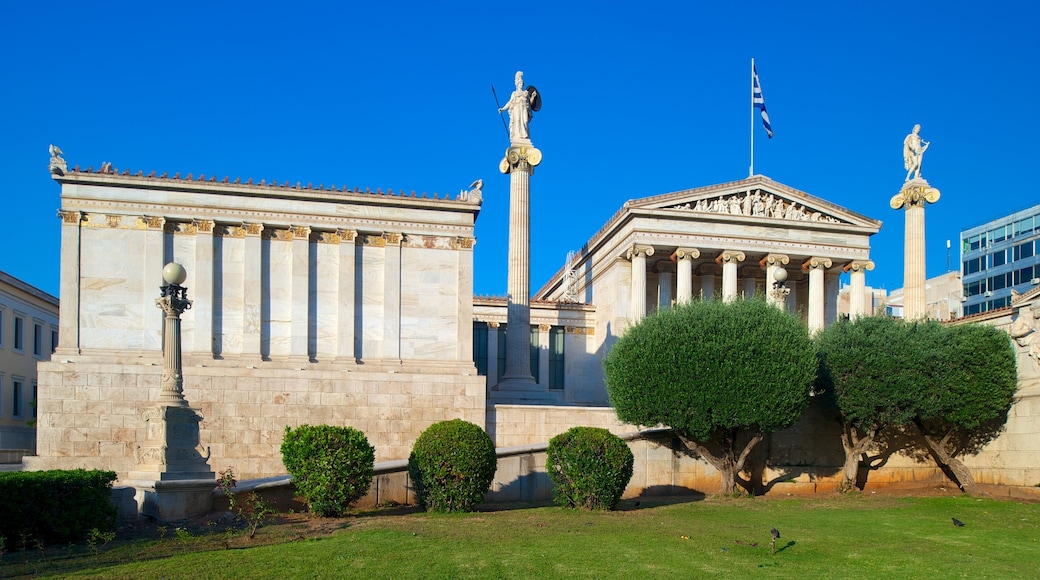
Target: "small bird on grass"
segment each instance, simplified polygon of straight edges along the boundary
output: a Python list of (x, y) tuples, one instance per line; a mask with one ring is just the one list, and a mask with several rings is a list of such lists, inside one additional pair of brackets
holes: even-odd
[(774, 541), (780, 538), (780, 534), (778, 530), (774, 527), (772, 527), (770, 531), (772, 537)]
[(952, 520), (953, 525), (957, 527), (964, 527), (965, 525), (964, 523), (956, 518), (951, 518)]

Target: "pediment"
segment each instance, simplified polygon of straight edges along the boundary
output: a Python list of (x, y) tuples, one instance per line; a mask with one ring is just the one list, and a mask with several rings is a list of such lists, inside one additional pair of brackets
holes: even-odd
[(755, 176), (745, 180), (707, 187), (688, 190), (630, 201), (627, 205), (630, 209), (663, 210), (739, 218), (748, 217), (764, 220), (810, 222), (864, 226), (879, 229), (881, 223), (824, 200), (779, 183), (763, 176)]

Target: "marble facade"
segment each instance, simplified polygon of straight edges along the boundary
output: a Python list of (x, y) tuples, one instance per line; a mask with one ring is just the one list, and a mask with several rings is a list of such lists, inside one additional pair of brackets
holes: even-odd
[[(579, 326), (585, 327), (585, 342), (575, 353), (565, 352), (565, 359), (595, 357), (591, 364), (574, 363), (588, 374), (579, 379), (567, 375), (568, 384), (555, 400), (566, 404), (608, 405), (600, 361), (614, 340), (648, 313), (705, 296), (724, 299), (765, 294), (772, 289), (777, 268), (787, 271), (785, 308), (801, 317), (814, 332), (836, 320), (840, 275), (847, 271), (860, 305), (865, 302), (865, 271), (872, 269), (869, 238), (879, 231), (882, 223), (759, 175), (743, 180), (629, 201), (532, 298), (547, 304), (574, 302), (591, 306)], [(489, 372), (490, 402), (515, 402), (505, 393), (495, 392), (495, 376)], [(477, 319), (494, 323), (493, 311), (476, 310)]]
[(200, 427), (201, 445), (211, 449), (210, 465), (217, 471), (231, 467), (244, 478), (284, 473), (279, 450), (283, 428), (304, 423), (346, 425), (362, 429), (376, 447), (378, 460), (406, 457), (414, 438), (433, 422), (456, 417), (484, 425), (485, 386), (472, 361), (473, 226), (480, 207), (477, 201), (271, 183), (236, 182), (124, 173), (108, 168), (101, 172), (76, 170), (53, 172), (61, 187), (62, 236), (60, 342), (53, 358), (39, 368), (38, 456), (26, 460), (27, 469), (83, 467), (113, 469), (124, 479), (146, 435), (141, 413), (158, 401), (162, 358), (162, 311), (156, 308), (163, 265), (174, 260), (186, 267), (188, 292), (195, 306), (182, 315), (184, 394), (207, 418)]

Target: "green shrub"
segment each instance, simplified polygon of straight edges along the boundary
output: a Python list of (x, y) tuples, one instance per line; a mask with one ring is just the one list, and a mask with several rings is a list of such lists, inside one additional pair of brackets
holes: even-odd
[(547, 451), (547, 470), (550, 478), (554, 483), (554, 501), (558, 505), (589, 510), (610, 510), (615, 507), (633, 474), (634, 456), (626, 443), (619, 437), (602, 428), (584, 427), (575, 427), (550, 439)]
[(111, 501), (112, 484), (116, 477), (116, 472), (78, 469), (0, 473), (0, 537), (31, 539), (47, 545), (88, 540), (91, 531), (104, 532), (115, 530), (118, 511)]
[(350, 427), (318, 426), (302, 425), (294, 429), (286, 427), (281, 449), (284, 465), (293, 478), (296, 489), (305, 497), (311, 512), (326, 517), (339, 517), (354, 503), (367, 493), (372, 481), (374, 466), (374, 449), (362, 432)]
[(421, 434), (414, 444), (409, 459), (409, 473), (421, 505), (432, 512), (466, 512), (482, 501), (485, 494), (490, 488), (497, 466), (497, 456), (492, 439), (478, 426), (460, 419), (454, 419), (433, 424)]

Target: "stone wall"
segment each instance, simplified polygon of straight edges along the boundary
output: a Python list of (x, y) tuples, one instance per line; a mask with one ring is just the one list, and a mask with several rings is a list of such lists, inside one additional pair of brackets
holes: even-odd
[[(186, 359), (184, 393), (191, 406), (205, 415), (200, 425), (201, 445), (210, 449), (209, 467), (218, 472), (231, 467), (241, 480), (285, 474), (280, 449), (284, 428), (307, 424), (347, 425), (363, 431), (376, 450), (377, 461), (407, 458), (413, 442), (423, 430), (437, 421), (459, 418), (484, 426), (485, 392), (483, 377), (400, 366), (395, 369), (340, 368), (310, 364), (306, 369), (278, 363), (261, 363), (255, 368), (242, 368), (209, 360), (205, 366), (194, 366)], [(120, 365), (79, 361), (42, 363), (40, 367), (40, 393), (38, 423), (38, 456), (25, 458), (26, 469), (114, 469), (121, 480), (135, 464), (134, 451), (146, 435), (143, 411), (158, 404), (161, 367), (159, 361)]]

